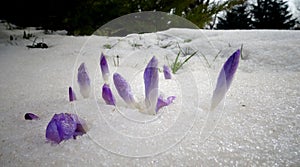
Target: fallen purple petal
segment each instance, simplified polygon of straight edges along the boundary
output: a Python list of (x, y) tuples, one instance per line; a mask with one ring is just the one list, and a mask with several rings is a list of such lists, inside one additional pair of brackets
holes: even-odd
[(36, 120), (40, 118), (36, 115), (32, 113), (26, 113), (24, 116), (25, 120)]
[(171, 73), (171, 71), (169, 67), (165, 65), (163, 67), (163, 71), (165, 79), (171, 79), (172, 78)]
[(102, 74), (103, 80), (106, 82), (108, 82), (109, 78), (109, 69), (107, 61), (104, 54), (102, 53), (101, 52), (100, 65), (100, 66)]
[(69, 87), (69, 101), (71, 102), (76, 100), (76, 96), (74, 91), (73, 91), (72, 87)]
[(59, 143), (64, 140), (67, 140), (71, 138), (76, 138), (76, 136), (85, 134), (86, 132), (86, 126), (85, 122), (76, 115), (74, 114), (64, 113), (60, 113), (62, 114), (55, 114), (47, 126), (46, 131), (46, 138), (50, 141), (51, 141), (55, 143)]
[(102, 88), (102, 97), (104, 100), (106, 104), (111, 105), (115, 105), (115, 99), (108, 84), (104, 84)]
[(115, 72), (113, 76), (114, 84), (115, 86), (118, 92), (118, 93), (126, 103), (132, 106), (135, 106), (136, 103), (132, 92), (131, 89), (130, 85), (127, 82), (120, 74), (116, 73)]
[(88, 75), (87, 69), (84, 63), (82, 63), (78, 69), (78, 83), (80, 88), (80, 92), (81, 94), (84, 98), (88, 98), (90, 93), (90, 79)]
[(166, 99), (162, 99), (164, 98), (161, 96), (159, 96), (157, 101), (156, 108), (156, 112), (158, 112), (160, 108), (161, 109), (163, 107), (170, 105), (169, 104), (173, 103), (173, 101), (177, 98), (175, 96), (171, 96)]
[(155, 56), (153, 56), (144, 71), (144, 76), (145, 94), (145, 102), (147, 109), (148, 112), (150, 112), (150, 114), (155, 114), (156, 105), (158, 97), (158, 84), (159, 80), (158, 73), (158, 61)]
[(211, 104), (211, 110), (213, 110), (220, 102), (225, 96), (225, 95), (229, 88), (232, 82), (233, 78), (238, 66), (240, 57), (240, 50), (238, 50), (232, 54), (227, 60), (224, 64), (219, 74), (215, 90), (214, 91)]

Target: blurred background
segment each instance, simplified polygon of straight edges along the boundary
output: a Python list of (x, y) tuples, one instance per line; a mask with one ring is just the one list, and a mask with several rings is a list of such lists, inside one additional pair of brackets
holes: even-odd
[(8, 0), (1, 3), (0, 20), (7, 23), (7, 28), (17, 28), (10, 25), (15, 25), (19, 28), (32, 27), (37, 27), (51, 33), (51, 31), (60, 30), (66, 30), (69, 35), (89, 35), (103, 25), (111, 20), (130, 13), (145, 11), (161, 11), (180, 16), (189, 20), (200, 28), (209, 29), (291, 29), (295, 30), (300, 28), (299, 24), (300, 0), (43, 0)]

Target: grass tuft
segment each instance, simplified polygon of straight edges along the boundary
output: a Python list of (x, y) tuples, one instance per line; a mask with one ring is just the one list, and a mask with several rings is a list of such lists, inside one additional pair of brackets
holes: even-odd
[(176, 57), (174, 62), (171, 65), (171, 69), (173, 74), (174, 74), (187, 62), (194, 56), (196, 55), (197, 51), (193, 52), (192, 54), (182, 61), (179, 60), (179, 57), (182, 53), (184, 57), (188, 55), (186, 55), (187, 53), (182, 50), (178, 44), (179, 49), (180, 49)]

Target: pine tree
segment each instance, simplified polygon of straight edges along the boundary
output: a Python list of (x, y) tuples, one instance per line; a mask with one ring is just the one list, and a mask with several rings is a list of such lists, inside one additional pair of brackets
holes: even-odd
[[(222, 11), (231, 9), (234, 5), (240, 4), (244, 2), (246, 0), (232, 0), (218, 1), (206, 0), (194, 0), (192, 4), (190, 4), (188, 8), (184, 11), (187, 15), (186, 16), (187, 19), (191, 21), (198, 26), (198, 27), (203, 28), (208, 24), (213, 21), (214, 22), (214, 17), (215, 16), (220, 12)], [(214, 25), (214, 23), (213, 22), (213, 25), (210, 25), (211, 29)]]
[(253, 10), (252, 10), (254, 22), (253, 23), (254, 27), (258, 29), (290, 29), (294, 27), (296, 23), (296, 19), (293, 19), (292, 16), (288, 10), (288, 8), (287, 1), (279, 0), (257, 0), (257, 4), (253, 6)]
[(225, 16), (224, 18), (220, 17), (218, 17), (219, 21), (217, 25), (217, 29), (248, 29), (252, 28), (251, 18), (250, 13), (247, 9), (248, 5), (249, 4), (245, 3), (243, 4), (234, 6), (231, 11), (227, 11)]

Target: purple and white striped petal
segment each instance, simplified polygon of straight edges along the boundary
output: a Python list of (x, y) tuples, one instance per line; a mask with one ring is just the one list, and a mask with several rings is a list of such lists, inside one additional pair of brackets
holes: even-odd
[(238, 66), (240, 57), (240, 51), (239, 49), (231, 55), (224, 64), (219, 74), (215, 90), (214, 90), (211, 103), (211, 110), (215, 110), (214, 109), (220, 102), (225, 96), (225, 95), (229, 88), (232, 82), (233, 78)]
[(144, 71), (144, 76), (145, 94), (145, 103), (147, 108), (147, 112), (150, 114), (156, 114), (156, 105), (158, 97), (158, 84), (159, 80), (158, 73), (158, 61), (154, 55), (146, 67)]
[(165, 106), (167, 106), (172, 103), (174, 102), (172, 101), (174, 101), (176, 97), (175, 96), (171, 96), (166, 99), (162, 99), (164, 98), (161, 96), (159, 96), (157, 101), (156, 108), (156, 114), (159, 110), (159, 109)]
[(163, 66), (163, 71), (165, 79), (171, 79), (171, 77), (172, 79), (171, 72), (170, 68), (166, 65)]
[(115, 99), (110, 88), (108, 84), (104, 84), (102, 88), (102, 98), (104, 99), (105, 103), (109, 105), (114, 105), (115, 107)]
[(88, 98), (90, 93), (90, 79), (88, 75), (87, 69), (85, 65), (85, 63), (82, 63), (78, 69), (78, 76), (77, 74), (78, 82), (79, 86), (81, 95), (85, 98)]
[(107, 61), (104, 54), (102, 53), (101, 52), (100, 65), (100, 66), (102, 74), (103, 80), (106, 82), (104, 83), (108, 83), (110, 72), (109, 74), (109, 69)]
[(113, 76), (114, 84), (115, 86), (118, 92), (118, 93), (127, 104), (133, 107), (136, 106), (136, 102), (135, 100), (130, 86), (127, 82), (120, 74), (116, 73), (115, 72)]
[(77, 115), (73, 114), (66, 113), (63, 113), (59, 114), (55, 114), (48, 124), (46, 130), (46, 135), (45, 135), (48, 140), (53, 142), (55, 143), (59, 143), (63, 140), (67, 140), (72, 138), (76, 139), (76, 136), (85, 134), (87, 129), (85, 121), (79, 118)]
[(71, 102), (76, 100), (77, 99), (76, 96), (75, 92), (73, 91), (72, 87), (69, 87), (69, 101)]

